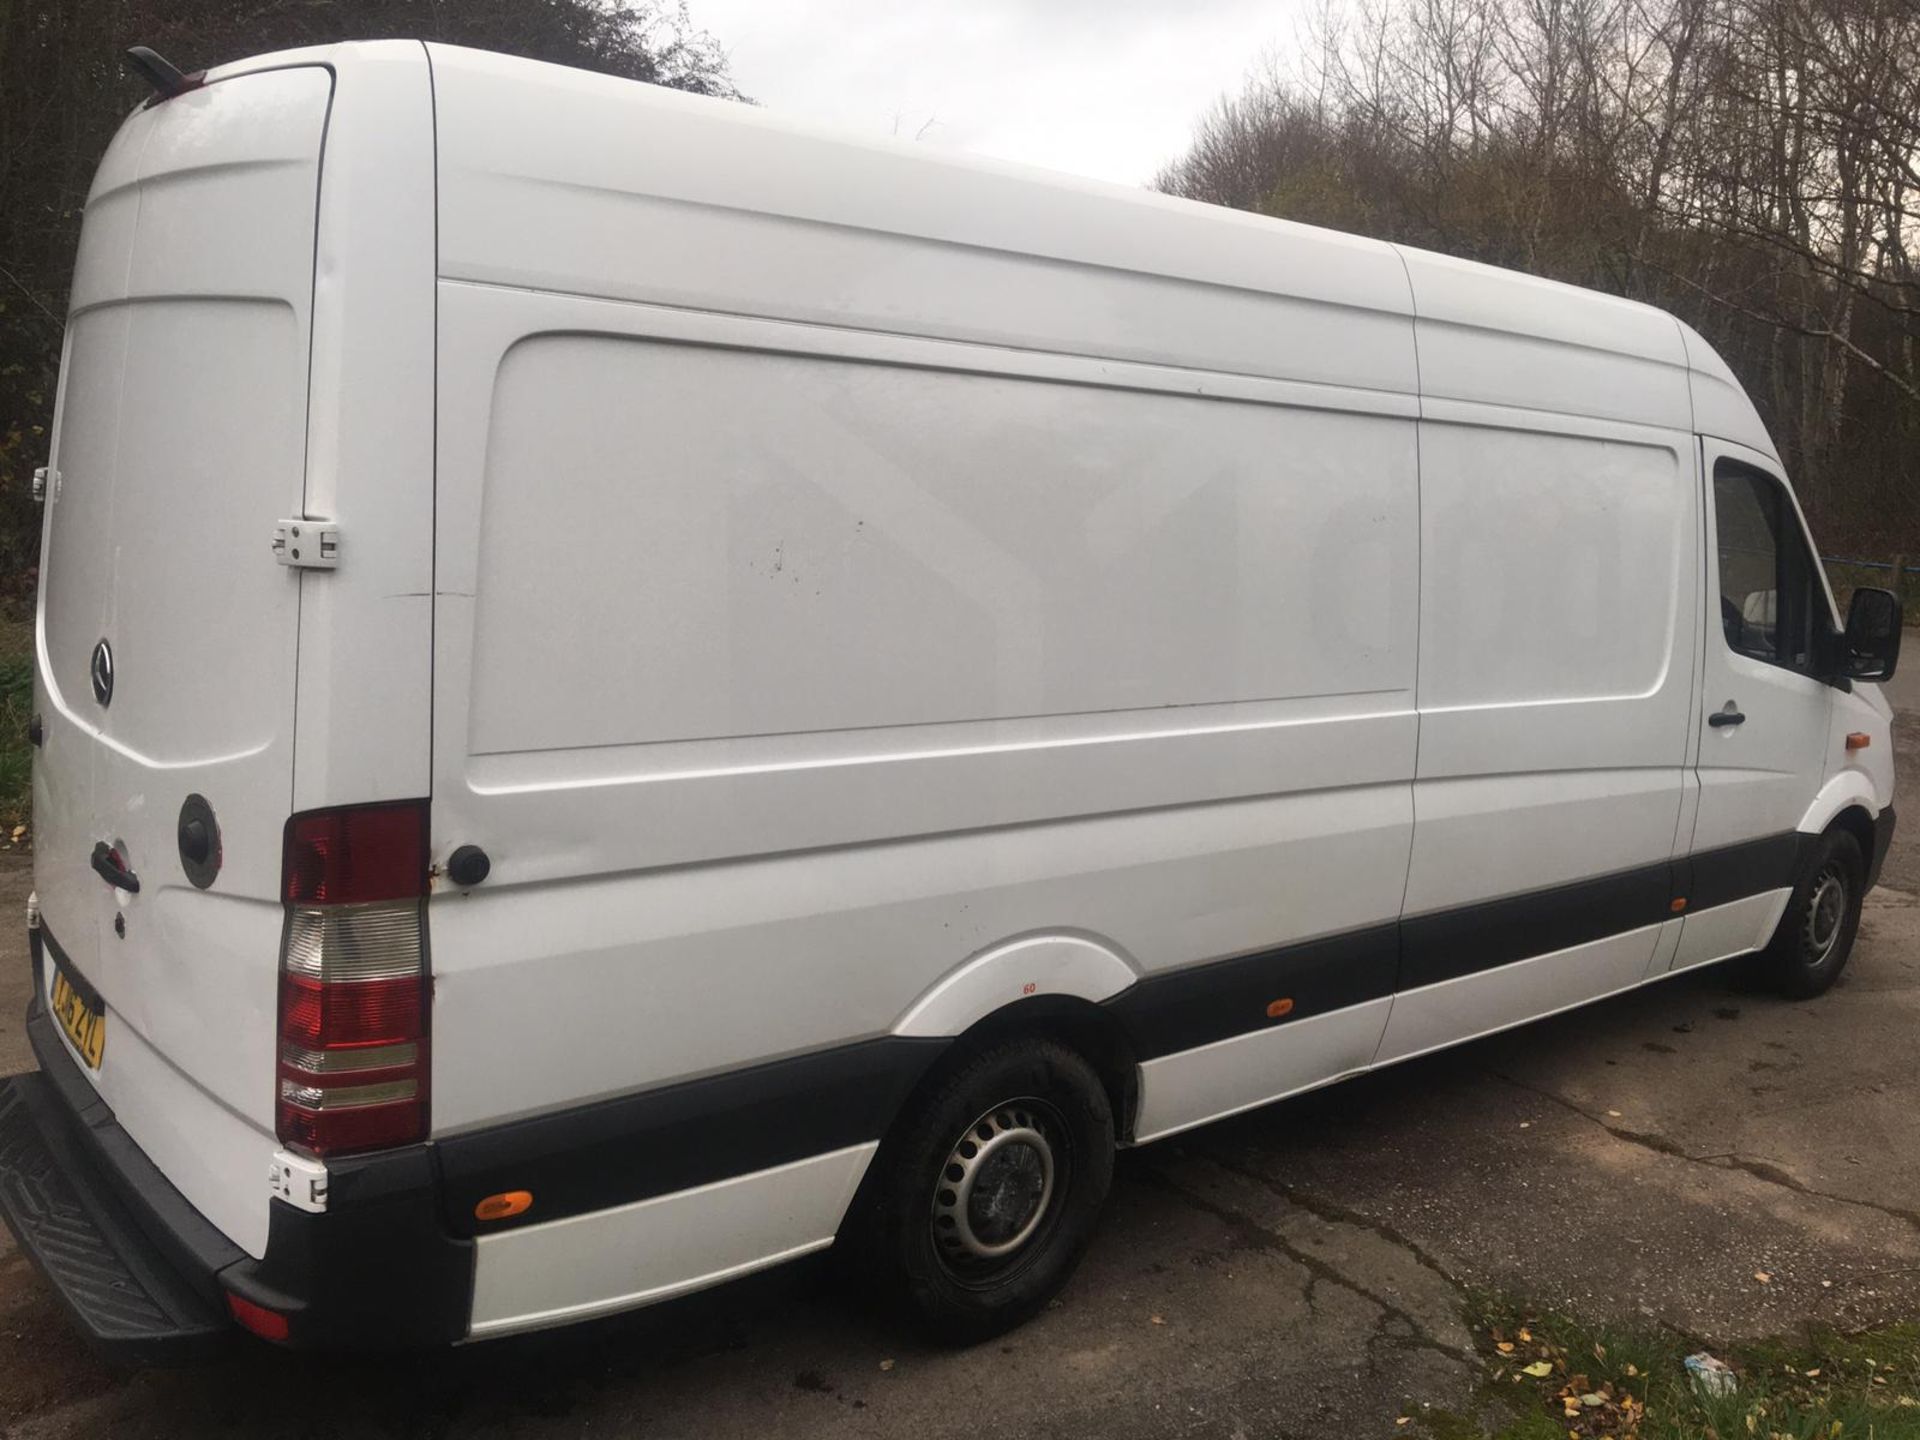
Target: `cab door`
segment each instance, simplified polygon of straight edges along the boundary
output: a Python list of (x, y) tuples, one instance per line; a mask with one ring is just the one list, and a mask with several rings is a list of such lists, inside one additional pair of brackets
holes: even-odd
[(1673, 968), (1708, 962), (1760, 948), (1771, 938), (1795, 881), (1801, 841), (1796, 829), (1824, 781), (1834, 689), (1817, 675), (1827, 639), (1836, 626), (1832, 602), (1792, 491), (1773, 460), (1736, 445), (1706, 439), (1703, 446), (1708, 581), (1697, 755), (1698, 807), (1690, 851), (1680, 887), (1687, 909)]

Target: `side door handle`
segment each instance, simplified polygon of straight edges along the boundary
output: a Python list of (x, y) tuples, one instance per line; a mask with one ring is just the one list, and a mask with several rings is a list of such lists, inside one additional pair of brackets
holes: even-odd
[(115, 888), (137, 894), (140, 889), (140, 883), (136, 875), (129, 869), (117, 851), (105, 841), (100, 841), (92, 848), (91, 865), (95, 872)]
[(1708, 724), (1715, 728), (1742, 725), (1746, 719), (1745, 714), (1730, 706), (1708, 716)]

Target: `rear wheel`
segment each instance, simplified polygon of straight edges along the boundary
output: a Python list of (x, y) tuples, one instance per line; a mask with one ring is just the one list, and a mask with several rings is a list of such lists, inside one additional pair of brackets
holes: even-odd
[(1865, 858), (1856, 838), (1849, 831), (1836, 829), (1821, 836), (1793, 893), (1775, 937), (1762, 957), (1762, 972), (1771, 987), (1792, 998), (1811, 998), (1829, 989), (1847, 964), (1858, 925), (1866, 872)]
[(962, 1059), (917, 1100), (881, 1149), (860, 1220), (863, 1257), (886, 1298), (905, 1305), (938, 1339), (963, 1344), (990, 1338), (1028, 1319), (1061, 1291), (1083, 1254), (1111, 1182), (1114, 1147), (1113, 1118), (1105, 1089), (1086, 1059), (1057, 1041), (1037, 1039), (1003, 1041)]

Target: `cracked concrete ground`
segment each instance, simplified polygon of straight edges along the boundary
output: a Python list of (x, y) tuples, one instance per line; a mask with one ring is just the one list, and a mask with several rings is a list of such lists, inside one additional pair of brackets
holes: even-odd
[[(199, 1371), (126, 1375), (101, 1366), (75, 1338), (26, 1262), (0, 1239), (0, 1432), (13, 1437), (118, 1435), (851, 1436), (1388, 1436), (1423, 1404), (1462, 1408), (1480, 1375), (1461, 1316), (1469, 1287), (1496, 1287), (1594, 1319), (1643, 1316), (1715, 1339), (1793, 1331), (1815, 1320), (1847, 1327), (1920, 1314), (1920, 1080), (1912, 1060), (1920, 997), (1920, 827), (1911, 823), (1867, 912), (1850, 972), (1833, 994), (1806, 1005), (1739, 991), (1722, 974), (1693, 975), (1121, 1156), (1107, 1222), (1079, 1275), (1059, 1305), (1006, 1340), (957, 1354), (930, 1350), (869, 1315), (812, 1271), (789, 1272), (661, 1310), (575, 1330), (405, 1361), (311, 1359), (248, 1344)], [(22, 1066), (23, 957), (0, 952), (0, 1071)], [(1899, 747), (1909, 775), (1920, 765), (1920, 666), (1902, 678)], [(24, 872), (0, 867), (0, 914), (24, 898)]]

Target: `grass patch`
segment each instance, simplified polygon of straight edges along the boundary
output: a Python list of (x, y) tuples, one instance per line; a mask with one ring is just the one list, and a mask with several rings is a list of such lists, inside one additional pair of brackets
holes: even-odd
[[(1438, 1440), (1490, 1435), (1497, 1440), (1586, 1440), (1590, 1437), (1637, 1440), (1920, 1440), (1920, 1325), (1903, 1324), (1855, 1335), (1815, 1330), (1803, 1338), (1715, 1349), (1655, 1326), (1588, 1326), (1560, 1314), (1531, 1311), (1506, 1300), (1481, 1298), (1469, 1316), (1489, 1370), (1479, 1415), (1472, 1418), (1429, 1413), (1410, 1429)], [(1707, 1349), (1734, 1370), (1732, 1392), (1715, 1396), (1692, 1380), (1684, 1365), (1687, 1355)]]

